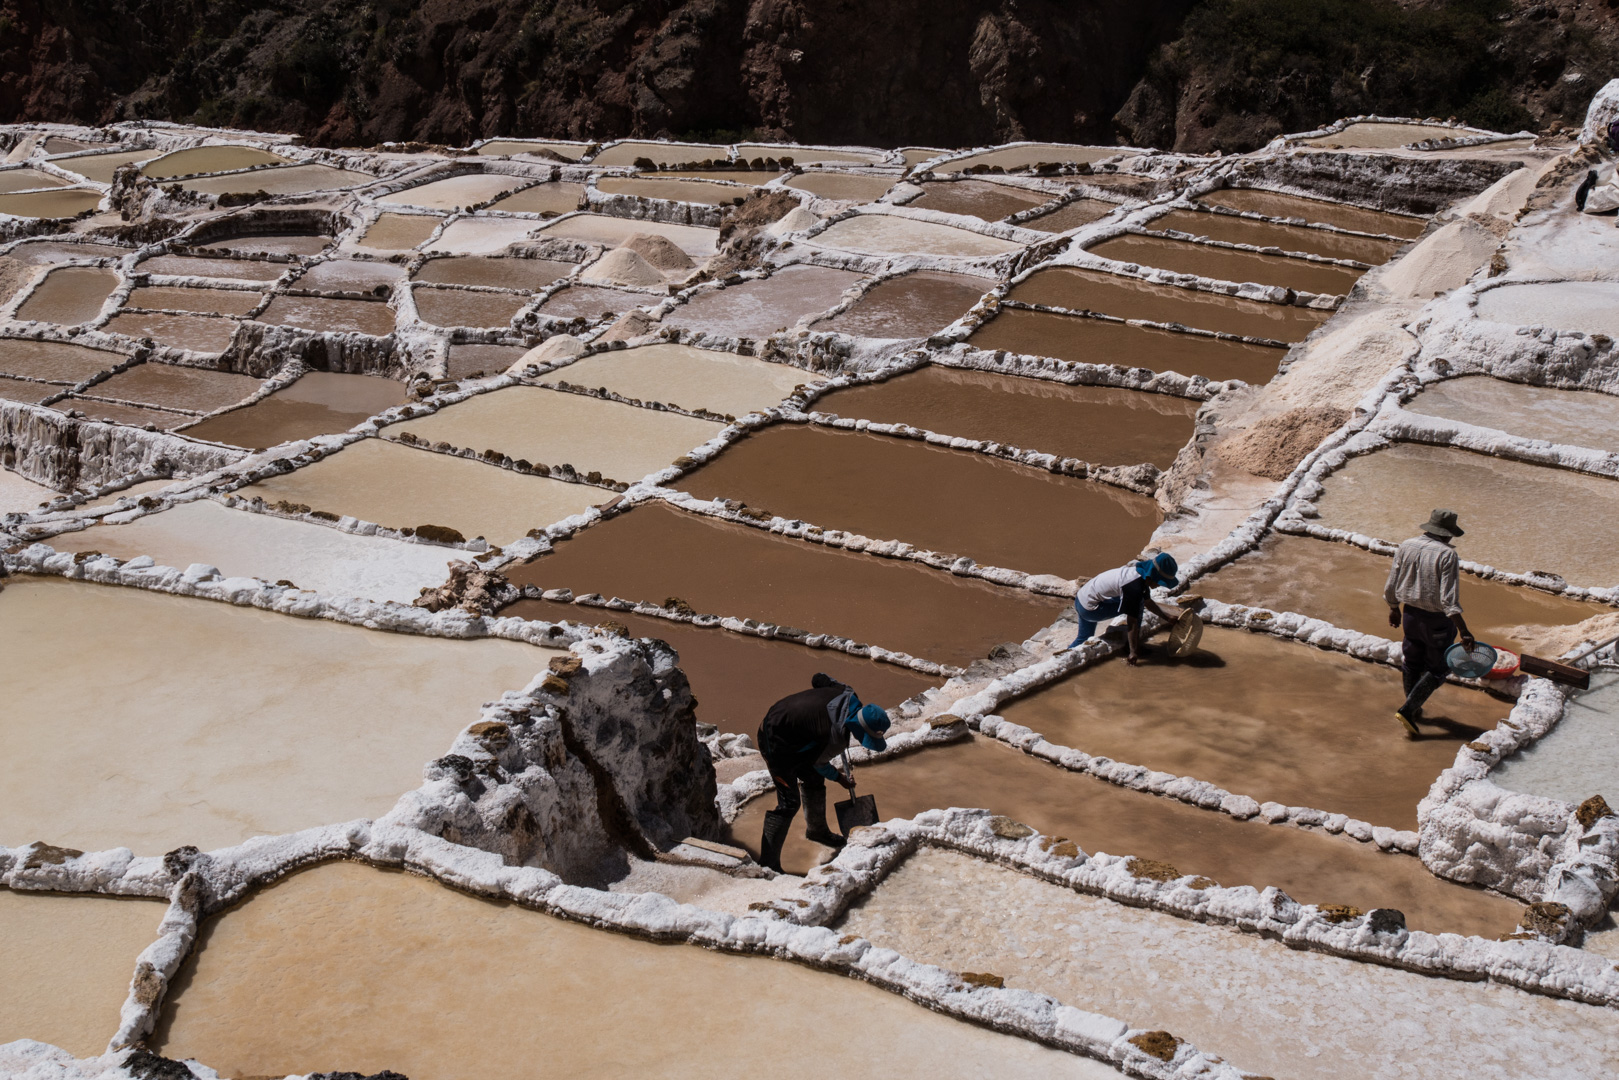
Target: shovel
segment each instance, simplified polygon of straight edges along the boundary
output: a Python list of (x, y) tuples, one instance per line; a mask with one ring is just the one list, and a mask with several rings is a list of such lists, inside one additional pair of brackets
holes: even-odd
[(1169, 647), (1171, 655), (1178, 658), (1190, 655), (1197, 647), (1201, 639), (1204, 624), (1201, 618), (1195, 611), (1188, 609), (1182, 612), (1171, 628), (1169, 636)]
[[(854, 796), (851, 790), (851, 798), (835, 803), (834, 809), (841, 831), (845, 837), (856, 827), (876, 825), (879, 820), (874, 795)], [(853, 771), (845, 750), (843, 758), (843, 767), (846, 776), (853, 782)]]

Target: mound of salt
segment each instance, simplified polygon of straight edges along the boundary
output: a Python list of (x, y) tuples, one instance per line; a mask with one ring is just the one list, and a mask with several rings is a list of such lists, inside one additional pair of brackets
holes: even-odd
[(689, 270), (695, 267), (693, 260), (668, 238), (657, 234), (638, 233), (631, 236), (622, 243), (619, 249), (631, 251), (640, 255), (652, 266), (662, 271)]
[(580, 276), (583, 281), (643, 287), (664, 284), (664, 274), (638, 252), (625, 247), (619, 247), (608, 253), (593, 265), (587, 268)]
[(768, 232), (774, 236), (782, 236), (790, 233), (801, 232), (809, 229), (819, 223), (820, 218), (812, 212), (799, 205), (769, 227)]

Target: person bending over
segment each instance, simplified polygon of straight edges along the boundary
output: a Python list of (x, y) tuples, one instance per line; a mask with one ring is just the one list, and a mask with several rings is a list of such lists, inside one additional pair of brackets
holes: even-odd
[(1394, 714), (1411, 738), (1418, 737), (1424, 702), (1444, 681), (1448, 671), (1444, 655), (1459, 633), (1463, 645), (1471, 651), (1475, 641), (1465, 622), (1459, 602), (1459, 558), (1450, 540), (1464, 535), (1454, 511), (1435, 508), (1417, 536), (1403, 542), (1396, 551), (1384, 592), (1391, 627), (1403, 627), (1402, 672), (1406, 699)]
[(1123, 614), (1127, 619), (1128, 664), (1138, 665), (1142, 654), (1141, 631), (1143, 609), (1149, 610), (1160, 618), (1173, 622), (1176, 616), (1167, 613), (1154, 602), (1149, 594), (1150, 587), (1174, 588), (1178, 583), (1178, 564), (1169, 553), (1159, 553), (1151, 559), (1138, 561), (1094, 576), (1081, 587), (1075, 599), (1078, 628), (1077, 636), (1068, 648), (1073, 649), (1096, 634), (1097, 625)]

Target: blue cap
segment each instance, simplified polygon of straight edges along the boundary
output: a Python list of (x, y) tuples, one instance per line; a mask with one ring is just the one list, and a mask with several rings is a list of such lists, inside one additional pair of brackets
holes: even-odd
[(884, 734), (890, 728), (890, 720), (885, 710), (875, 704), (867, 704), (851, 717), (848, 723), (852, 734), (856, 734), (864, 748), (876, 752), (880, 752), (886, 749), (887, 745)]
[(1160, 553), (1150, 560), (1139, 560), (1135, 565), (1138, 574), (1152, 585), (1168, 588), (1175, 588), (1178, 584), (1178, 565), (1175, 559), (1167, 553)]

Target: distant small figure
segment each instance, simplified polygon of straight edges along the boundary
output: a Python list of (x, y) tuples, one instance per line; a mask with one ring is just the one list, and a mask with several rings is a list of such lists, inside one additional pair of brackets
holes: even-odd
[(1463, 645), (1470, 651), (1476, 643), (1464, 620), (1459, 602), (1459, 556), (1450, 541), (1464, 535), (1454, 511), (1436, 508), (1417, 536), (1403, 542), (1397, 550), (1384, 591), (1391, 627), (1403, 627), (1402, 670), (1406, 698), (1395, 714), (1410, 737), (1418, 737), (1423, 704), (1444, 681), (1448, 671), (1444, 655), (1459, 634)]
[(1588, 170), (1586, 175), (1574, 193), (1574, 199), (1577, 209), (1583, 211), (1586, 207), (1587, 201), (1590, 193), (1597, 183), (1598, 175), (1597, 170)]
[(1611, 152), (1619, 153), (1619, 119), (1615, 119), (1609, 123), (1606, 133)]
[(885, 733), (890, 727), (889, 716), (877, 705), (863, 705), (853, 689), (819, 672), (812, 679), (812, 688), (781, 699), (769, 709), (758, 731), (757, 742), (776, 787), (777, 808), (766, 812), (761, 843), (761, 865), (781, 873), (780, 857), (790, 824), (800, 805), (800, 786), (806, 819), (806, 839), (838, 849), (845, 844), (844, 837), (830, 830), (826, 821), (826, 780), (832, 780), (851, 791), (854, 783), (830, 763), (848, 748), (851, 737), (875, 753), (886, 749)]
[(1138, 561), (1096, 575), (1082, 586), (1075, 598), (1075, 608), (1078, 619), (1078, 631), (1075, 639), (1068, 648), (1074, 648), (1095, 635), (1098, 625), (1122, 614), (1127, 618), (1128, 663), (1133, 666), (1139, 663), (1143, 650), (1139, 635), (1144, 609), (1172, 623), (1177, 616), (1166, 612), (1153, 601), (1148, 591), (1150, 587), (1175, 588), (1178, 584), (1178, 564), (1169, 553), (1159, 553), (1151, 559)]

